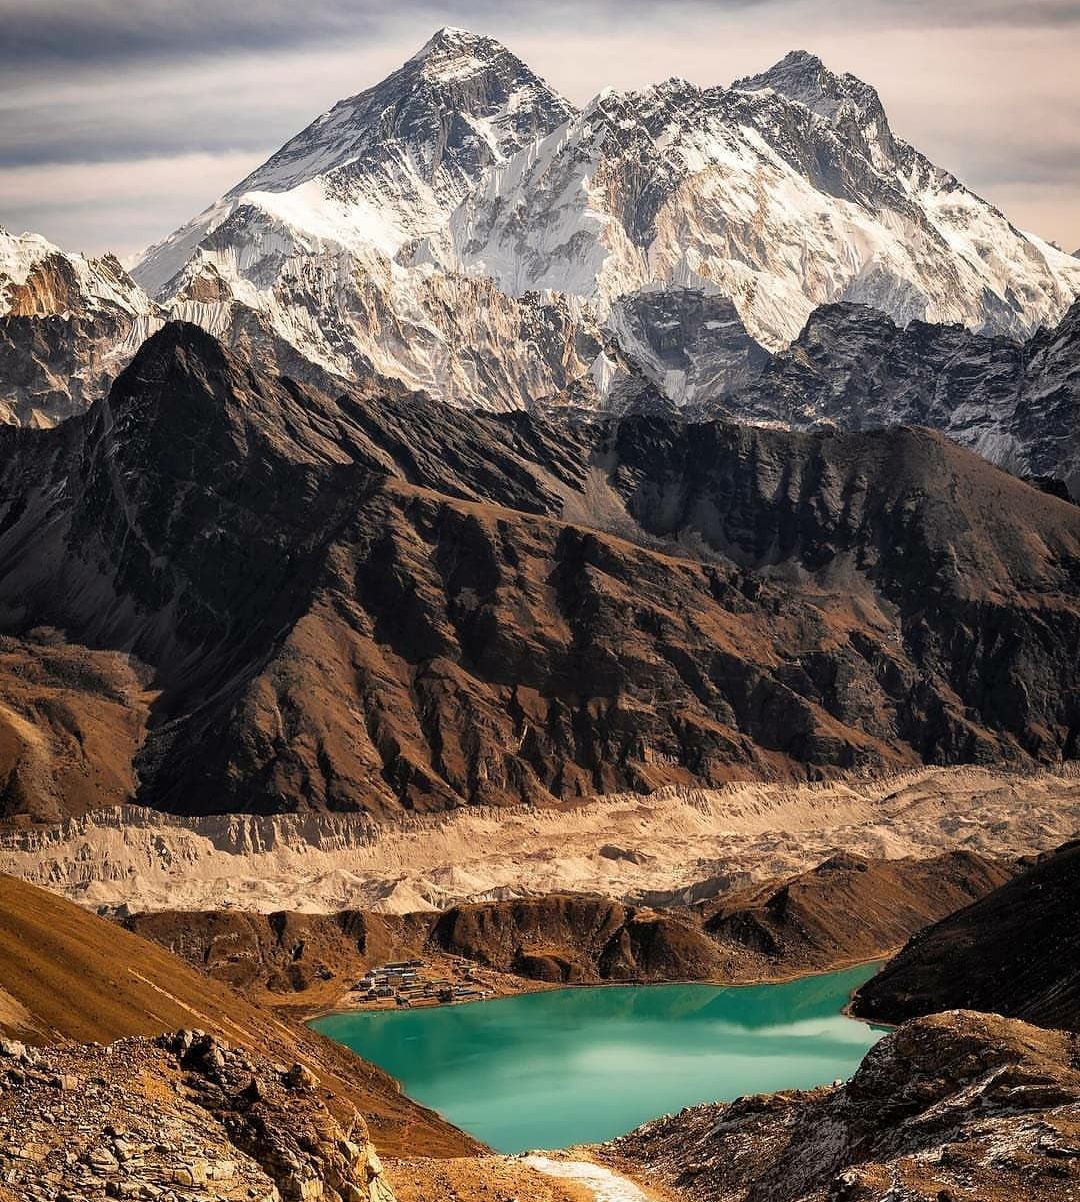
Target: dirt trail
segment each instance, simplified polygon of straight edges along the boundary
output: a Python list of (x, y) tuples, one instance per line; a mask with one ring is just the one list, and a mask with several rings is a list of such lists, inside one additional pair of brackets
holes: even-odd
[(610, 1169), (588, 1161), (555, 1159), (541, 1155), (530, 1155), (525, 1158), (525, 1163), (543, 1174), (582, 1185), (590, 1192), (595, 1202), (655, 1202), (630, 1180), (617, 1174)]

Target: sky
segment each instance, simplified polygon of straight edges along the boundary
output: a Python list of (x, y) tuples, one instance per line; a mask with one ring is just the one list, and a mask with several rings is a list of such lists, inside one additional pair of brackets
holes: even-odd
[(878, 87), (895, 131), (1002, 209), (1018, 225), (1075, 250), (1080, 247), (1080, 0), (684, 0), (662, 4), (649, 0), (462, 0), (456, 3), (362, 0), (0, 0), (0, 223), (12, 231), (36, 230), (68, 250), (113, 251), (127, 260), (204, 208), (336, 100), (372, 85), (407, 59), (443, 24), (496, 36), (575, 103), (583, 103), (605, 86), (632, 89), (678, 74), (700, 84), (723, 84), (766, 68), (793, 48), (811, 50), (835, 71), (850, 71)]

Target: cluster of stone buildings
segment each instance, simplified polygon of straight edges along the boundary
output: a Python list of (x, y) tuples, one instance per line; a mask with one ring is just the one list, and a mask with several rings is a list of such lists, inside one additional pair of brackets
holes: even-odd
[(387, 1001), (393, 999), (400, 1006), (407, 1007), (416, 1002), (446, 1003), (483, 999), (488, 993), (472, 983), (460, 984), (448, 978), (431, 976), (429, 967), (422, 959), (390, 963), (367, 971), (354, 987), (363, 1001)]

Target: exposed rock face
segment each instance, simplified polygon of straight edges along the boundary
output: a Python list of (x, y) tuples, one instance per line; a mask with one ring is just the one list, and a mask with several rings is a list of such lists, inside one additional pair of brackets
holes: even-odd
[(158, 943), (211, 976), (241, 990), (281, 994), (318, 990), (323, 982), (333, 982), (328, 994), (338, 996), (369, 967), (420, 954), (425, 948), (436, 914), (425, 912), (401, 916), (359, 911), (341, 911), (330, 915), (283, 912), (268, 915), (237, 910), (216, 911), (146, 911), (124, 917), (124, 927)]
[(1076, 919), (1080, 890), (1080, 843), (1071, 843), (1040, 858), (1024, 872), (979, 901), (916, 935), (899, 955), (857, 993), (852, 1006), (859, 1015), (894, 1022), (938, 1010), (965, 1007), (997, 1012), (1044, 1026), (1080, 1030), (1080, 932)]
[(800, 775), (850, 767), (969, 761), (1052, 762), (1075, 754), (1080, 575), (1080, 511), (1002, 475), (936, 435), (905, 430), (835, 438), (640, 417), (562, 431), (526, 416), (468, 416), (403, 398), (327, 397), (312, 389), (260, 376), (195, 327), (173, 324), (149, 341), (104, 402), (53, 432), (0, 431), (0, 619), (12, 634), (48, 622), (83, 646), (124, 648), (153, 669), (158, 695), (138, 761), (140, 801), (189, 812), (310, 808), (439, 810), (465, 803), (541, 802), (672, 783), (718, 784), (736, 775)]
[(1064, 1200), (1075, 1194), (1080, 1148), (1080, 1079), (1075, 1036), (978, 1013), (961, 1011), (915, 1020), (875, 1045), (849, 1083), (814, 1090), (741, 1098), (731, 1103), (697, 1107), (653, 1121), (604, 1147), (605, 1154), (644, 1181), (656, 1181), (678, 1197), (703, 1202), (915, 1202), (973, 1199), (985, 1202)]
[(828, 425), (847, 430), (913, 423), (937, 429), (1018, 475), (1061, 479), (1075, 497), (1080, 495), (1080, 304), (1074, 304), (1057, 326), (1040, 330), (1026, 343), (1003, 337), (981, 337), (959, 326), (933, 326), (917, 320), (903, 329), (883, 314), (854, 304), (827, 305), (815, 311), (792, 347), (780, 353), (733, 399), (710, 407), (740, 420), (774, 423), (796, 430)]
[(676, 286), (643, 290), (620, 298), (613, 304), (602, 332), (603, 346), (585, 374), (575, 377), (562, 391), (532, 407), (564, 416), (591, 418), (598, 410), (615, 414), (691, 412), (701, 407), (715, 411), (725, 399), (753, 382), (770, 361), (770, 355), (746, 330), (735, 306), (729, 299), (704, 290)]
[(146, 1038), (12, 1055), (0, 1044), (0, 1178), (18, 1197), (36, 1200), (176, 1197), (223, 1202), (257, 1199), (287, 1202), (395, 1202), (362, 1116), (355, 1110), (343, 1125), (319, 1099), (316, 1079), (298, 1064), (288, 1070), (200, 1031), (182, 1030), (153, 1041)]
[(160, 312), (111, 254), (97, 260), (67, 254), (35, 234), (11, 235), (0, 226), (0, 420), (17, 425), (48, 426), (88, 408), (91, 402), (108, 391), (110, 384), (141, 343), (164, 320)]
[(423, 912), (400, 916), (350, 911), (328, 914), (156, 911), (126, 916), (123, 924), (236, 988), (275, 993), (303, 992), (334, 1000), (368, 968), (411, 957), (447, 953), (501, 972), (548, 982), (712, 980), (738, 982), (830, 968), (883, 955), (930, 922), (982, 896), (1009, 877), (1009, 866), (964, 851), (924, 860), (871, 861), (852, 855), (838, 855), (810, 872), (756, 889), (734, 891), (718, 902), (668, 909), (629, 905), (596, 895), (568, 894), (452, 906), (441, 913)]

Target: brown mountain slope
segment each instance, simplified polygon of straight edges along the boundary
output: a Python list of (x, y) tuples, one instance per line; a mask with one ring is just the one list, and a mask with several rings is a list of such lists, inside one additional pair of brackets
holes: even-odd
[(127, 917), (125, 925), (231, 985), (280, 1002), (292, 994), (309, 1006), (330, 1005), (369, 967), (412, 956), (454, 955), (499, 972), (550, 982), (694, 980), (743, 981), (817, 971), (885, 955), (918, 929), (980, 897), (1010, 876), (1008, 865), (959, 851), (926, 860), (871, 861), (850, 855), (838, 856), (807, 873), (688, 910), (667, 910), (628, 905), (599, 896), (571, 894), (454, 906), (443, 912), (397, 916), (350, 911), (334, 914), (211, 912), (147, 912)]
[(896, 946), (940, 916), (950, 914), (1009, 880), (1013, 873), (1009, 865), (961, 850), (925, 860), (910, 859), (875, 861), (842, 852), (819, 866), (788, 881), (742, 892), (705, 907), (705, 930), (716, 938), (740, 944), (791, 970), (833, 962), (869, 960)]
[(184, 1026), (203, 1029), (276, 1062), (302, 1061), (320, 1077), (329, 1106), (356, 1105), (369, 1120), (378, 1147), (397, 1153), (445, 1155), (464, 1154), (479, 1147), (474, 1141), (399, 1093), (395, 1083), (379, 1070), (313, 1032), (272, 1015), (180, 961), (160, 947), (47, 892), (0, 875), (0, 1032), (39, 1045), (65, 1039), (107, 1043), (127, 1035), (154, 1035)]
[(1080, 1140), (1080, 1077), (1075, 1036), (985, 1014), (962, 1011), (912, 1021), (871, 1048), (850, 1082), (808, 1091), (744, 1097), (730, 1103), (693, 1107), (651, 1122), (604, 1147), (604, 1155), (643, 1180), (667, 1188), (670, 1197), (691, 1202), (989, 1202), (1068, 1202), (1076, 1193), (1075, 1159)]
[[(496, 419), (399, 398), (328, 397), (309, 388), (261, 376), (194, 327), (172, 324), (148, 341), (105, 400), (53, 432), (0, 429), (0, 630), (20, 637), (48, 622), (75, 647), (122, 650), (148, 666), (156, 693), (137, 760), (139, 801), (180, 811), (329, 809), (440, 810), (470, 803), (557, 803), (603, 792), (754, 776), (817, 776), (844, 768), (969, 761), (1052, 762), (1075, 755), (1080, 719), (1080, 510), (1033, 490), (929, 432), (900, 430), (836, 437), (641, 417), (560, 429), (519, 414)], [(0, 817), (30, 819), (48, 807), (49, 783), (36, 798), (19, 789), (0, 796)], [(0, 700), (15, 696), (15, 682), (0, 676)]]
[(1080, 841), (1040, 857), (1034, 865), (984, 898), (915, 936), (906, 947), (854, 996), (853, 1009), (858, 1015), (893, 1022), (940, 1010), (964, 1007), (996, 1012), (1044, 1026), (1080, 1030)]

